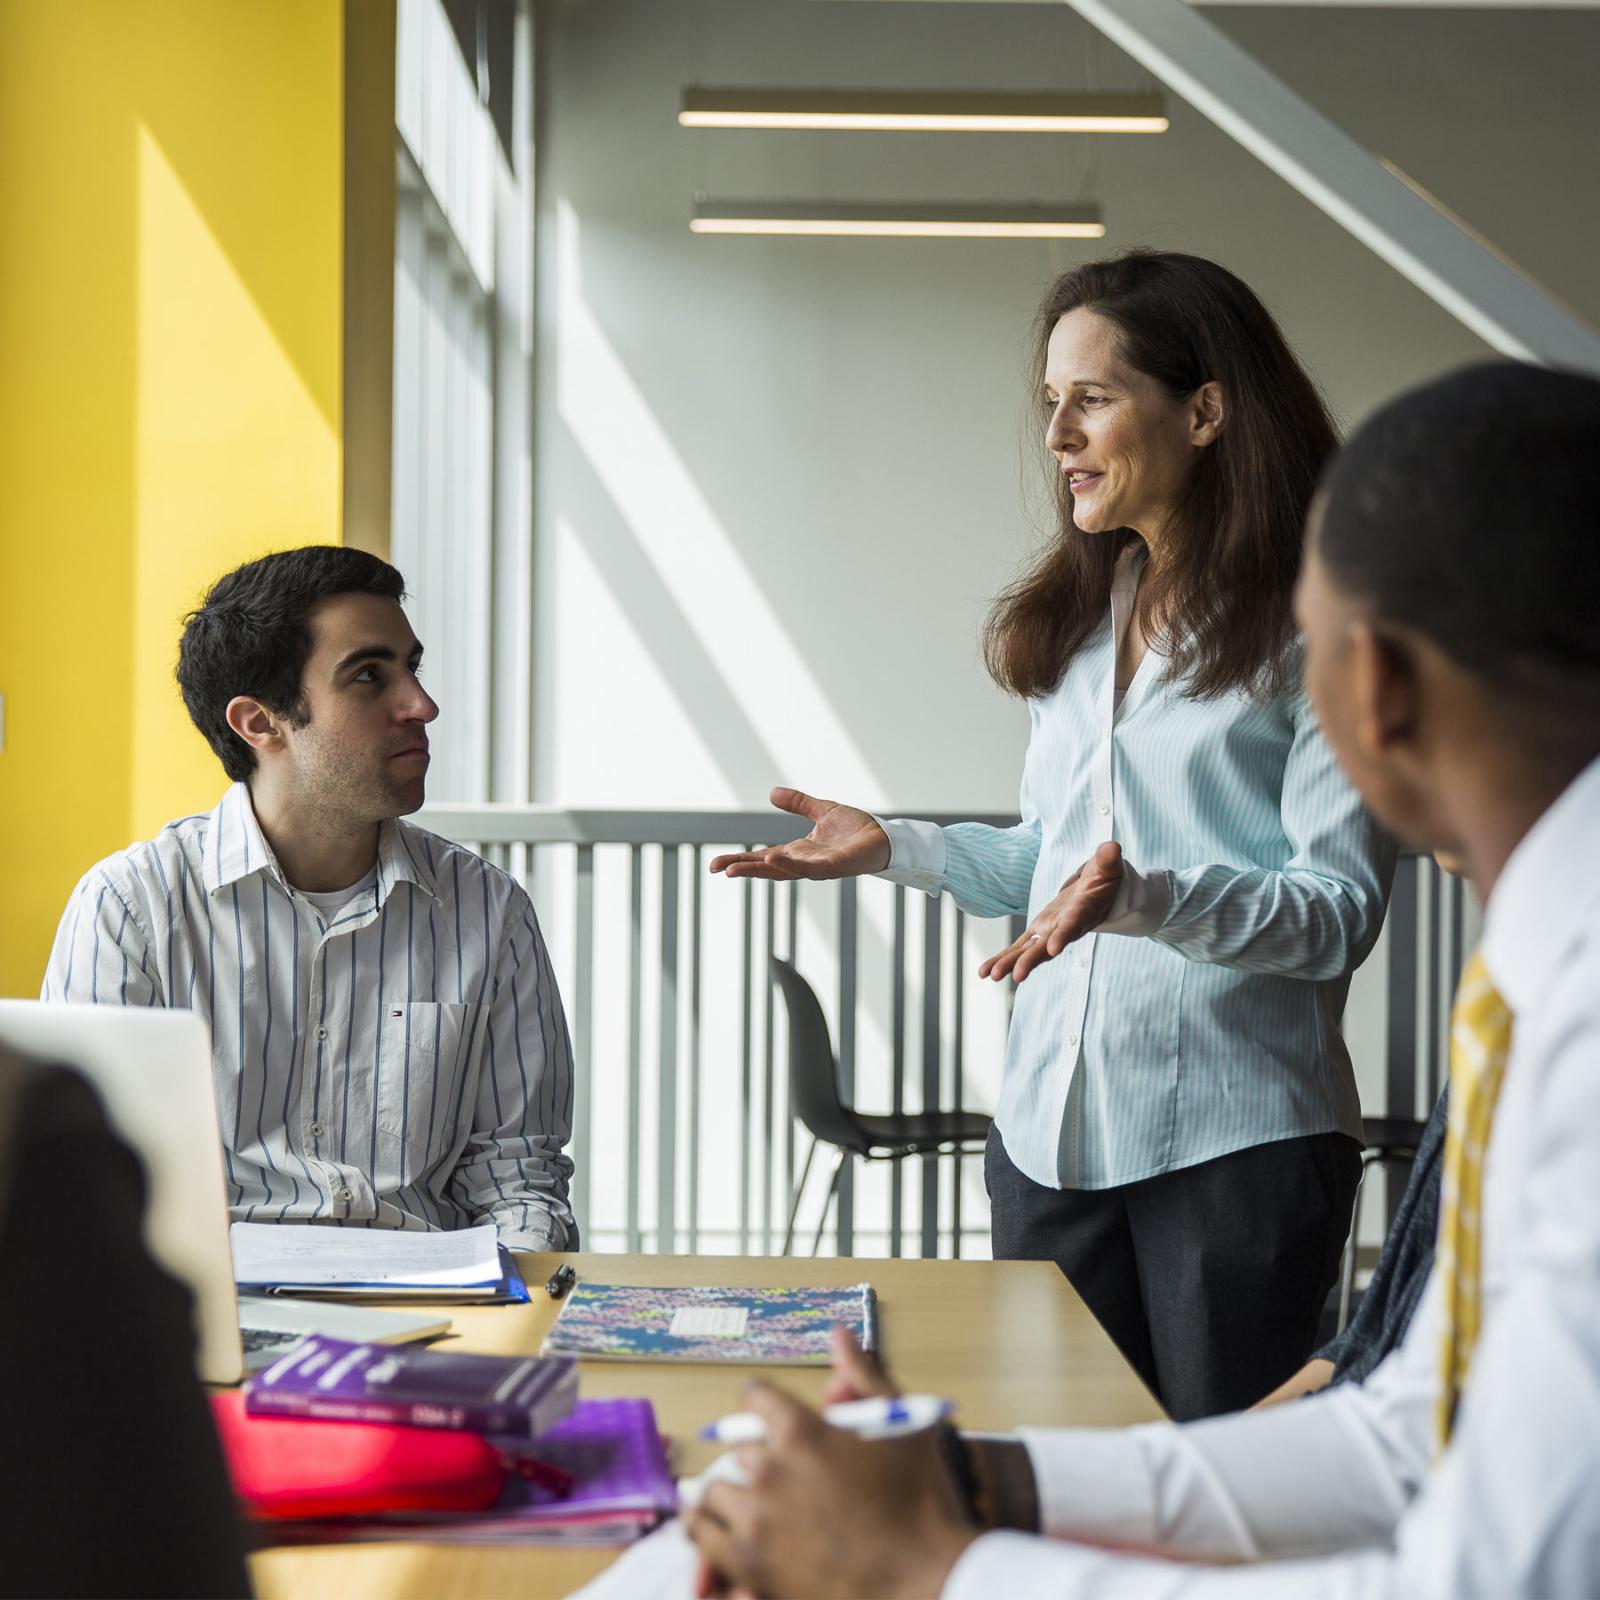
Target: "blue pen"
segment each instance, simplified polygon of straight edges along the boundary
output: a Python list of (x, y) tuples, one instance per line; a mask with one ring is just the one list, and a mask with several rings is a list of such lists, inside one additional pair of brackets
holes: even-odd
[[(864, 1438), (884, 1438), (918, 1431), (932, 1426), (949, 1416), (954, 1408), (952, 1402), (932, 1396), (912, 1395), (856, 1400), (823, 1407), (821, 1417), (831, 1425), (849, 1430)], [(766, 1424), (755, 1413), (736, 1413), (722, 1418), (700, 1430), (702, 1439), (729, 1445), (759, 1442), (766, 1438)]]

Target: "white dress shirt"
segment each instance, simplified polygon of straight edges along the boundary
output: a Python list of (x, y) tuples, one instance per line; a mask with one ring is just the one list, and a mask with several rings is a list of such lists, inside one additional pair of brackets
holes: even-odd
[(401, 820), (382, 824), (375, 873), (337, 897), (304, 895), (290, 887), (257, 824), (246, 784), (235, 784), (211, 813), (184, 819), (98, 864), (82, 879), (64, 914), (45, 976), (42, 999), (192, 1008), (209, 1023), (232, 1214), (236, 1220), (324, 1222), (411, 1229), (457, 1229), (492, 1219), (506, 1244), (529, 1250), (575, 1248), (578, 1236), (568, 1202), (573, 1068), (563, 1009), (531, 902), (517, 882), (479, 856)]
[(886, 880), (951, 897), (973, 915), (1037, 914), (1104, 841), (1117, 840), (1124, 853), (1124, 877), (1111, 917), (1017, 987), (995, 1122), (1010, 1161), (1037, 1185), (1094, 1190), (1130, 1183), (1272, 1141), (1340, 1131), (1360, 1140), (1361, 1118), (1353, 1071), (1337, 1025), (1352, 972), (1376, 942), (1384, 914), (1396, 852), (1338, 766), (1299, 681), (1299, 657), (1285, 692), (1265, 700), (1241, 691), (1196, 701), (1156, 648), (1148, 649), (1119, 707), (1115, 697), (1116, 656), (1134, 608), (1143, 547), (1131, 547), (1118, 565), (1107, 614), (1072, 658), (1057, 688), (1028, 702), (1032, 728), (1022, 779), (1018, 828), (883, 820), (892, 849)]
[[(1600, 1594), (1600, 760), (1571, 785), (1515, 849), (1487, 905), (1483, 951), (1493, 981), (1516, 1017), (1513, 1047), (1485, 1161), (1483, 1329), (1449, 1448), (1435, 1461), (1434, 1422), (1441, 1329), (1440, 1286), (1431, 1281), (1403, 1344), (1367, 1380), (1257, 1414), (1119, 1431), (1025, 1430), (1047, 1538), (993, 1533), (974, 1543), (945, 1586), (948, 1600), (1147, 1596), (1446, 1597), (1558, 1597)], [(1258, 1563), (1224, 1568), (1151, 1559), (1151, 1554)], [(1087, 1548), (1072, 1539), (1136, 1547), (1143, 1556)]]

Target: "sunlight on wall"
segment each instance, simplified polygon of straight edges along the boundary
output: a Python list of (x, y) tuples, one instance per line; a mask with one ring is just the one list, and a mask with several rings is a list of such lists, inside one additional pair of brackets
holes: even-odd
[(180, 814), (213, 804), (224, 774), (187, 723), (171, 679), (179, 620), (212, 578), (268, 546), (341, 539), (339, 461), (343, 353), (343, 0), (275, 0), (267, 7), (198, 0), (53, 0), (48, 6), (0, 5), (0, 234), (13, 246), (0, 254), (0, 692), (6, 696), (6, 740), (0, 755), (0, 994), (34, 995), (70, 887), (95, 860)]
[[(773, 766), (773, 778), (808, 783), (825, 770), (826, 791), (872, 807), (888, 803), (884, 786), (823, 692), (771, 603), (756, 582), (583, 296), (579, 219), (569, 202), (557, 206), (557, 293), (562, 342), (556, 401), (563, 421), (657, 575), (668, 598)], [(582, 777), (560, 772), (561, 792), (635, 793), (651, 805), (731, 803), (737, 789), (692, 720), (705, 709), (673, 696), (675, 668), (659, 640), (642, 639), (594, 584), (582, 581), (599, 569), (581, 559), (582, 531), (565, 520), (561, 526), (560, 627), (573, 644), (550, 655), (564, 672), (593, 655), (596, 640), (642, 646), (634, 675), (616, 673), (620, 662), (597, 666), (597, 677), (619, 676), (616, 693), (660, 699), (662, 715), (648, 720), (631, 713), (628, 726), (652, 729), (653, 748), (631, 741), (602, 754), (591, 729), (565, 725), (556, 737), (561, 758), (581, 761)], [(862, 902), (862, 933), (872, 957), (888, 948), (888, 909), (876, 898)], [(607, 702), (588, 682), (581, 697), (548, 692), (545, 702), (565, 724), (578, 707)], [(889, 1045), (882, 1017), (874, 1014), (862, 1016), (864, 1053), (882, 1055)], [(836, 969), (813, 974), (826, 993), (836, 988)]]
[(138, 143), (138, 244), (136, 452), (135, 628), (131, 677), (134, 737), (130, 824), (134, 836), (148, 836), (173, 817), (212, 804), (228, 780), (187, 716), (172, 676), (181, 618), (218, 575), (273, 548), (338, 539), (339, 439), (149, 129), (141, 126)]
[[(543, 783), (567, 802), (705, 808), (749, 803), (750, 774), (768, 774), (874, 807), (892, 799), (686, 465), (584, 294), (578, 211), (565, 199), (555, 203), (554, 326), (560, 341), (554, 389), (560, 420), (579, 461), (550, 523), (540, 704), (553, 722)], [(740, 1143), (751, 1141), (751, 1249), (773, 1250), (782, 1233), (790, 1177), (805, 1153), (805, 1135), (789, 1141), (781, 1007), (773, 1022), (780, 1048), (770, 1099), (759, 1059), (748, 1102), (740, 1078), (745, 1043), (736, 982), (743, 890), (718, 878), (704, 882), (703, 1138), (701, 1250), (736, 1248)], [(588, 1211), (590, 1248), (628, 1248), (626, 1165), (602, 1159), (627, 1123), (627, 970), (601, 967), (594, 975), (594, 1150)], [(860, 890), (856, 1059), (859, 1103), (866, 1110), (888, 1110), (892, 1097), (890, 1015), (893, 892), (867, 881)], [(648, 1242), (655, 1222), (659, 983), (649, 960), (642, 975), (640, 1099), (630, 1110), (640, 1124), (639, 1223)], [(796, 954), (838, 1036), (837, 893), (825, 884), (802, 894)], [(991, 985), (971, 989), (965, 1031), (968, 1092), (977, 1106), (992, 1105), (999, 1081), (1006, 995)], [(920, 1106), (923, 896), (908, 894), (907, 1107)], [(889, 1174), (859, 1173), (854, 1223), (859, 1254), (885, 1254), (889, 1227)], [(571, 882), (554, 873), (540, 901), (559, 969), (570, 973)], [(594, 887), (597, 926), (621, 926), (627, 915), (625, 874), (598, 851)], [(954, 1023), (948, 979), (953, 959), (969, 967), (1002, 943), (999, 927), (969, 922), (964, 949), (946, 952), (945, 1056)], [(969, 1162), (962, 1174), (968, 1222), (984, 1217), (981, 1172)], [(680, 1017), (678, 1129), (686, 1127), (687, 1017)], [(772, 997), (758, 976), (752, 1024), (758, 1057)], [(640, 925), (654, 928), (660, 884), (646, 871)], [(904, 1216), (915, 1238), (920, 1174), (907, 1170)], [(678, 1219), (687, 1213), (687, 1175), (680, 1145)], [(813, 1227), (825, 1180), (817, 1180), (803, 1213)], [(756, 926), (763, 922), (765, 887), (756, 893)], [(626, 737), (609, 730), (608, 706)], [(774, 948), (791, 954), (780, 930)], [(758, 936), (756, 972), (766, 959)]]
[(548, 655), (555, 679), (542, 687), (548, 704), (566, 707), (627, 705), (629, 725), (651, 728), (656, 749), (642, 751), (632, 739), (622, 740), (606, 735), (597, 716), (583, 741), (582, 765), (609, 792), (637, 791), (640, 805), (710, 809), (738, 807), (738, 795), (719, 771), (695, 721), (676, 696), (646, 644), (612, 594), (604, 576), (570, 520), (563, 517), (554, 530), (553, 573), (562, 600), (553, 620), (555, 632)]
[(683, 463), (583, 297), (579, 218), (570, 204), (562, 201), (557, 210), (558, 311), (562, 343), (556, 399), (560, 415), (749, 724), (758, 730), (789, 782), (816, 782), (803, 774), (824, 765), (831, 791), (868, 806), (887, 803), (885, 788), (821, 689), (776, 612)]

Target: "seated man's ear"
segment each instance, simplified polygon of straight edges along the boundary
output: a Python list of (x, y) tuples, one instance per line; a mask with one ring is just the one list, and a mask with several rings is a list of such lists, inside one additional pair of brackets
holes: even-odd
[(1417, 659), (1409, 641), (1404, 635), (1374, 626), (1369, 620), (1352, 622), (1349, 641), (1352, 655), (1351, 689), (1354, 700), (1353, 728), (1360, 754), (1370, 762), (1392, 760), (1415, 738), (1419, 687)]
[(279, 750), (283, 748), (282, 719), (261, 702), (247, 696), (237, 696), (229, 702), (225, 712), (227, 722), (236, 735), (259, 754)]

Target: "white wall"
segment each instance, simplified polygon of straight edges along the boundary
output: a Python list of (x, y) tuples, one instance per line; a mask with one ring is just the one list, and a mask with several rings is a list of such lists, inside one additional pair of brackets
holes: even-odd
[[(674, 115), (685, 83), (1028, 88), (1141, 85), (1141, 72), (1061, 7), (789, 0), (546, 0), (539, 10), (535, 798), (572, 805), (756, 806), (779, 779), (874, 806), (1012, 809), (1027, 718), (986, 681), (976, 639), (987, 604), (1033, 541), (1022, 481), (1037, 459), (1036, 416), (1020, 390), (1029, 319), (1048, 278), (1091, 253), (1142, 244), (1213, 255), (1243, 275), (1271, 306), (1346, 425), (1411, 383), (1486, 353), (1477, 340), (1178, 100), (1166, 137), (801, 134), (679, 130)], [(1600, 16), (1592, 13), (1295, 8), (1205, 12), (1371, 149), (1397, 163), (1591, 320), (1600, 319), (1596, 82)], [(1103, 246), (1002, 242), (725, 239), (691, 236), (686, 223), (696, 190), (717, 198), (1099, 200), (1110, 228)], [(1369, 1099), (1384, 1017), (1365, 973), (1357, 985), (1352, 1032)]]
[[(1025, 440), (1020, 377), (1027, 322), (1047, 278), (1100, 247), (1026, 242), (769, 240), (690, 236), (690, 197), (1073, 199), (1094, 159), (1110, 249), (1144, 243), (1217, 256), (1263, 294), (1347, 423), (1415, 380), (1485, 353), (1478, 341), (1179, 101), (1166, 137), (1072, 137), (709, 132), (676, 128), (677, 93), (684, 83), (1079, 86), (1086, 76), (1085, 28), (1065, 6), (866, 4), (859, 0), (585, 0), (541, 9), (540, 110), (539, 406), (535, 470), (540, 593), (536, 784), (541, 799), (633, 803), (644, 772), (661, 804), (758, 804), (777, 777), (879, 803), (999, 809), (1012, 805), (1025, 719), (986, 683), (975, 645), (986, 603), (1030, 542), (1019, 500)], [(1600, 17), (1587, 13), (1341, 10), (1300, 7), (1205, 12), (1371, 148), (1397, 162), (1579, 310), (1600, 314), (1594, 77), (1600, 65)], [(1139, 83), (1134, 63), (1102, 44), (1097, 69), (1106, 87)]]

